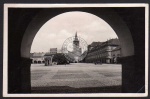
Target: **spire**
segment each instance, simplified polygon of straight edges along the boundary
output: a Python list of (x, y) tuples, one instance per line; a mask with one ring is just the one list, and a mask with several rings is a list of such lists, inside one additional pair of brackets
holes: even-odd
[(78, 41), (77, 32), (76, 32), (74, 41)]
[(76, 31), (75, 37), (77, 37), (77, 33)]

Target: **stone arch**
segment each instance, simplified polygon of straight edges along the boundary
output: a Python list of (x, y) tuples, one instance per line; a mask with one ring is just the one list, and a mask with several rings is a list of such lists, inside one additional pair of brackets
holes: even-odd
[[(117, 35), (121, 43), (121, 49), (122, 47), (121, 55), (124, 57), (134, 55), (134, 46), (131, 34), (128, 27), (127, 26), (124, 22), (119, 15), (116, 14), (113, 10), (109, 9), (103, 9), (98, 12), (99, 13), (88, 11), (80, 10), (78, 11), (85, 12), (98, 16), (98, 17), (103, 19), (106, 22), (113, 28)], [(21, 48), (21, 56), (27, 58), (31, 57), (30, 56), (30, 51), (32, 43), (33, 40), (35, 36), (38, 31), (42, 26), (45, 23), (52, 18), (62, 13), (69, 12), (70, 12), (70, 10), (68, 11), (62, 12), (64, 11), (58, 12), (56, 12), (56, 13), (52, 15), (51, 13), (46, 13), (51, 11), (48, 9), (44, 9), (36, 15), (30, 23), (26, 30), (22, 41)], [(27, 40), (28, 38), (28, 42)]]
[[(30, 66), (32, 61), (30, 59), (30, 50), (32, 42), (37, 32), (43, 24), (53, 17), (62, 13), (68, 12), (71, 11), (81, 11), (93, 14), (101, 18), (107, 22), (114, 30), (117, 34), (121, 43), (121, 46), (124, 50), (121, 51), (122, 58), (120, 59), (122, 64), (122, 92), (136, 92), (140, 89), (143, 88), (145, 81), (145, 47), (145, 15), (145, 9), (144, 7), (142, 8), (88, 8), (63, 8), (63, 11), (61, 8), (37, 9), (22, 9), (24, 8), (18, 9), (9, 9), (9, 28), (8, 26), (9, 39), (8, 41), (9, 45), (15, 45), (13, 46), (9, 46), (8, 53), (9, 57), (8, 62), (9, 60), (8, 69), (8, 92), (11, 93), (17, 93), (19, 92), (24, 93), (28, 93), (31, 91), (30, 72)], [(19, 64), (18, 60), (20, 60)]]
[[(110, 25), (117, 35), (121, 44), (121, 48), (122, 48), (121, 52), (121, 56), (124, 57), (129, 57), (133, 55), (134, 55), (134, 45), (132, 37), (128, 27), (127, 26), (119, 15), (112, 9), (101, 9), (103, 10), (99, 10), (99, 12), (94, 12), (90, 10), (76, 10), (75, 11), (79, 11), (89, 13), (97, 16), (102, 19)], [(23, 37), (21, 45), (21, 57), (28, 58), (30, 57), (30, 52), (33, 40), (36, 34), (39, 30), (47, 21), (56, 16), (63, 13), (70, 12), (75, 10), (59, 11), (52, 14), (46, 12), (50, 12), (50, 9), (45, 9), (41, 11), (40, 11), (33, 19), (28, 26)], [(106, 60), (103, 60), (104, 63), (106, 63)], [(123, 77), (122, 79), (124, 79)]]

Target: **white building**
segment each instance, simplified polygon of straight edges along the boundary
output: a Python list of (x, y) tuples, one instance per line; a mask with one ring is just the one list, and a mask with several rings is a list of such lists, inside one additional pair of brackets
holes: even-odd
[(36, 53), (31, 53), (30, 59), (31, 58), (32, 59), (32, 63), (37, 64), (37, 63), (40, 64), (45, 62), (44, 59), (44, 57), (45, 53), (43, 52), (38, 52), (40, 53), (34, 52)]

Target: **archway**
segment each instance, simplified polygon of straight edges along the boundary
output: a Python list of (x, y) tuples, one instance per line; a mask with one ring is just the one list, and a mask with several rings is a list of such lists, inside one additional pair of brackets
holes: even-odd
[(37, 64), (39, 62), (35, 61), (34, 60), (34, 64)]
[[(94, 13), (89, 11), (83, 10), (83, 12), (85, 12), (90, 13), (99, 17), (106, 21), (114, 30), (116, 33), (121, 43), (122, 53), (121, 51), (122, 57), (130, 56), (134, 55), (134, 47), (132, 37), (130, 32), (128, 28), (124, 22), (117, 13), (116, 14), (113, 10), (109, 9), (103, 9), (98, 12), (100, 13)], [(38, 31), (43, 25), (45, 23), (50, 19), (62, 13), (63, 13), (63, 11), (59, 12), (57, 12), (53, 15), (50, 14), (52, 13), (46, 13), (49, 12), (49, 9), (45, 9), (40, 12), (35, 17), (30, 23), (28, 27), (25, 32), (25, 34), (22, 41), (21, 48), (21, 56), (25, 58), (29, 58), (30, 57), (30, 53), (32, 42), (35, 36)], [(28, 42), (26, 41), (28, 38)], [(68, 13), (70, 11), (69, 9)], [(36, 24), (36, 28), (35, 26)], [(111, 14), (112, 13), (114, 14)], [(122, 31), (123, 30), (125, 31)]]
[[(118, 36), (119, 39), (121, 44), (121, 49), (122, 47), (121, 53), (122, 57), (125, 57), (134, 55), (134, 48), (133, 41), (131, 35), (131, 34), (128, 28), (124, 22), (120, 17), (120, 16), (115, 13), (116, 12), (110, 9), (104, 9), (100, 11), (98, 12), (100, 13), (94, 13), (87, 11), (85, 12), (93, 14), (106, 21), (114, 30)], [(63, 12), (56, 13), (56, 14), (52, 16), (51, 13), (46, 13), (50, 11), (47, 9), (45, 9), (38, 13), (37, 16), (32, 20), (27, 29), (23, 38), (22, 44), (21, 47), (21, 56), (27, 58), (29, 58), (31, 46), (32, 44), (32, 42), (35, 36), (38, 31), (43, 25), (45, 23), (50, 19), (62, 13)], [(106, 60), (103, 60), (104, 63), (106, 63)], [(28, 40), (28, 41), (25, 40), (29, 39)], [(112, 14), (109, 13), (114, 13)], [(44, 16), (44, 20), (43, 18)], [(37, 20), (38, 18), (38, 22)], [(36, 24), (36, 28), (35, 26)], [(40, 28), (37, 28), (38, 27)], [(125, 31), (122, 31), (123, 30)]]
[[(117, 34), (119, 38), (121, 43), (121, 47), (124, 49), (121, 53), (123, 57), (122, 57), (121, 61), (122, 61), (123, 72), (122, 76), (123, 80), (122, 82), (123, 88), (123, 92), (137, 92), (141, 86), (143, 86), (144, 82), (143, 77), (144, 79), (144, 60), (143, 60), (144, 55), (142, 51), (143, 51), (144, 47), (141, 42), (144, 42), (144, 36), (141, 36), (141, 39), (137, 38), (144, 33), (144, 29), (145, 29), (144, 25), (145, 19), (144, 14), (140, 14), (145, 10), (141, 9), (140, 8), (137, 12), (135, 9), (125, 8), (117, 10), (115, 10), (112, 8), (94, 8), (94, 10), (89, 8), (90, 9), (84, 8), (68, 8), (61, 10), (63, 9), (56, 9), (51, 8), (53, 9), (36, 9), (36, 11), (27, 10), (22, 9), (22, 13), (27, 13), (27, 15), (31, 15), (28, 19), (30, 19), (31, 20), (26, 20), (27, 18), (20, 15), (21, 18), (19, 19), (18, 23), (27, 21), (30, 23), (25, 24), (24, 23), (25, 27), (16, 25), (16, 29), (17, 29), (21, 29), (17, 27), (22, 27), (22, 31), (18, 30), (19, 32), (17, 33), (22, 33), (19, 39), (20, 43), (22, 39), (22, 44), (18, 43), (18, 40), (15, 41), (11, 40), (9, 41), (13, 41), (11, 44), (17, 41), (16, 46), (18, 46), (16, 52), (14, 49), (14, 54), (11, 55), (11, 58), (16, 55), (16, 62), (17, 62), (19, 58), (21, 60), (20, 65), (16, 65), (13, 61), (8, 62), (11, 64), (15, 67), (20, 66), (19, 69), (20, 72), (21, 71), (21, 81), (18, 80), (18, 84), (14, 86), (12, 83), (16, 80), (12, 79), (12, 75), (14, 79), (16, 75), (20, 73), (15, 71), (19, 71), (14, 69), (10, 69), (14, 67), (9, 66), (9, 71), (13, 70), (14, 75), (9, 74), (9, 92), (11, 92), (15, 89), (16, 90), (18, 90), (18, 92), (30, 92), (30, 67), (31, 61), (29, 57), (30, 57), (30, 50), (33, 39), (35, 36), (37, 32), (44, 23), (53, 17), (59, 14), (70, 11), (81, 11), (90, 13), (95, 15), (101, 18), (107, 22), (115, 31)], [(14, 28), (10, 28), (9, 30), (12, 30), (9, 36), (13, 36), (13, 31), (15, 34)], [(137, 17), (136, 19), (137, 14), (141, 19), (142, 20), (136, 21)], [(16, 11), (12, 10), (12, 15), (14, 14), (13, 11), (17, 13), (20, 11)], [(128, 15), (130, 15), (132, 19), (127, 19)], [(14, 23), (15, 21), (10, 19), (10, 23)], [(137, 61), (138, 59), (142, 59), (141, 63)], [(139, 50), (138, 47), (140, 43), (141, 48)], [(17, 54), (18, 53), (21, 48), (21, 53)], [(13, 16), (15, 20), (15, 18), (17, 16)], [(9, 49), (9, 53), (11, 53), (12, 49), (11, 52)], [(26, 11), (31, 11), (30, 13)], [(140, 35), (135, 35), (138, 33)], [(133, 62), (135, 61), (135, 59), (137, 63)], [(16, 79), (18, 79), (19, 78), (17, 76)], [(138, 81), (143, 81), (139, 83)], [(16, 89), (19, 87), (21, 89)], [(31, 13), (34, 14), (32, 16)], [(36, 15), (34, 18), (32, 17)], [(22, 75), (26, 75), (26, 77), (24, 76)], [(122, 19), (123, 17), (124, 21)], [(51, 12), (49, 13), (46, 12)], [(137, 13), (135, 14), (132, 13)], [(13, 17), (8, 17), (11, 18)], [(131, 25), (134, 24), (133, 26)], [(137, 66), (136, 68), (134, 67)], [(139, 71), (136, 70), (141, 70)], [(137, 87), (134, 86), (139, 86)]]
[(41, 61), (38, 61), (38, 64), (41, 64)]

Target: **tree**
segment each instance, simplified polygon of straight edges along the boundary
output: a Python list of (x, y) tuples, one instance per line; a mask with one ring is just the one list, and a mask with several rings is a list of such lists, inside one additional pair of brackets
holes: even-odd
[(57, 64), (64, 64), (68, 63), (66, 58), (62, 53), (59, 53), (55, 54), (53, 58), (53, 62), (57, 62)]

